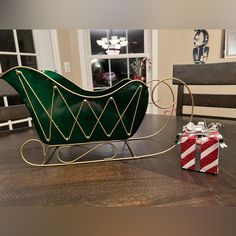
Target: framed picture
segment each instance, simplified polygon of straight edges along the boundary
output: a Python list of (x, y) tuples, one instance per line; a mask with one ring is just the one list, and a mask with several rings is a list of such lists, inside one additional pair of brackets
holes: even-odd
[(225, 45), (224, 56), (225, 58), (236, 57), (236, 31), (226, 30), (225, 31)]

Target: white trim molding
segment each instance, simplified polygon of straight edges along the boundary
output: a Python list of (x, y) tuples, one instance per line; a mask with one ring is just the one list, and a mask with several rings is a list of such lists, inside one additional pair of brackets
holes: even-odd
[(88, 45), (88, 41), (89, 41), (88, 37), (88, 33), (87, 30), (79, 30), (77, 31), (78, 35), (78, 41), (80, 57), (81, 78), (82, 84), (82, 88), (86, 90), (93, 90), (93, 88), (92, 79), (88, 79), (88, 78), (92, 78), (91, 70), (89, 67), (90, 63), (89, 60), (88, 49), (89, 51)]
[(62, 72), (61, 62), (60, 55), (58, 39), (57, 30), (53, 29), (55, 30), (50, 30), (52, 44), (53, 54), (55, 69), (57, 73), (61, 74)]
[[(151, 47), (152, 63), (151, 80), (157, 80), (158, 78), (158, 30), (151, 30)], [(151, 104), (149, 112), (152, 114), (158, 114), (158, 110), (156, 106)], [(154, 95), (155, 98), (158, 98), (158, 89), (156, 88), (153, 95)]]

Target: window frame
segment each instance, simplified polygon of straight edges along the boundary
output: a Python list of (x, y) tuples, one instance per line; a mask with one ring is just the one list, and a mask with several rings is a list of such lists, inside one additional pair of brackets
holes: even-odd
[[(81, 81), (82, 89), (93, 91), (93, 84), (91, 64), (91, 60), (95, 58), (100, 59), (107, 59), (108, 57), (111, 59), (118, 59), (127, 58), (128, 55), (128, 58), (145, 57), (151, 59), (152, 63), (152, 67), (153, 68), (149, 69), (146, 63), (146, 80), (148, 83), (151, 79), (156, 80), (158, 79), (157, 75), (158, 67), (157, 69), (158, 63), (157, 57), (158, 51), (158, 30), (150, 30), (144, 29), (144, 53), (134, 53), (126, 54), (110, 55), (92, 55), (91, 52), (90, 29), (84, 30), (77, 30), (79, 50), (80, 54)], [(158, 114), (157, 108), (153, 105), (149, 105), (147, 113)], [(157, 97), (158, 95), (157, 89), (154, 90), (154, 96)], [(152, 88), (152, 84), (150, 84), (149, 87), (150, 91)]]
[[(14, 31), (13, 32), (15, 47), (16, 45), (16, 39), (17, 41), (17, 45), (16, 50), (15, 52), (1, 51), (0, 50), (0, 55), (13, 55), (17, 56), (17, 61), (19, 66), (22, 66), (21, 57), (22, 56), (34, 56), (36, 57), (37, 69), (40, 70), (54, 70), (61, 74), (62, 72), (60, 57), (58, 38), (57, 34), (57, 30), (54, 29), (50, 30), (45, 30), (31, 29), (32, 31), (33, 41), (35, 49), (35, 53), (28, 53), (20, 52), (19, 50), (18, 39), (16, 31), (16, 29), (10, 29)], [(50, 49), (51, 55), (49, 59), (48, 54)], [(0, 75), (2, 72), (1, 66), (0, 65)], [(45, 43), (45, 39), (46, 41), (46, 46)]]
[[(33, 42), (35, 51), (35, 53), (30, 53), (20, 52), (19, 45), (18, 37), (17, 34), (17, 30), (15, 29), (11, 29), (13, 33), (14, 42), (15, 46), (15, 50), (14, 52), (4, 51), (0, 51), (0, 55), (13, 55), (17, 57), (17, 62), (19, 66), (22, 66), (22, 63), (21, 56), (35, 56), (37, 65), (37, 69), (39, 67), (38, 62), (37, 42), (37, 40), (35, 39), (35, 35), (34, 30), (30, 30), (32, 31)], [(0, 73), (2, 73), (1, 63), (0, 66)]]
[[(82, 82), (83, 88), (87, 89), (88, 90), (93, 90), (92, 72), (91, 67), (91, 60), (96, 58), (97, 59), (124, 59), (137, 58), (141, 58), (145, 57), (147, 58), (151, 58), (150, 45), (150, 30), (144, 30), (144, 53), (124, 53), (116, 55), (109, 55), (105, 54), (101, 55), (92, 55), (91, 48), (90, 34), (90, 30), (78, 30), (79, 44), (80, 51), (81, 57), (81, 62)], [(150, 73), (151, 71), (147, 68), (148, 66), (147, 64), (146, 67), (147, 78), (150, 77)], [(129, 67), (127, 62), (127, 73), (129, 76)], [(90, 81), (85, 81), (89, 79), (86, 78), (91, 78)]]
[[(62, 72), (60, 58), (58, 39), (56, 30), (39, 30), (31, 29), (32, 33), (33, 41), (34, 45), (35, 53), (28, 53), (20, 52), (18, 40), (17, 33), (15, 29), (11, 29), (13, 33), (15, 48), (16, 48), (15, 52), (0, 51), (0, 55), (17, 55), (17, 62), (20, 67), (22, 65), (21, 58), (22, 55), (31, 56), (36, 56), (37, 70), (46, 70), (44, 69), (54, 70), (61, 74)], [(0, 128), (3, 127), (8, 126), (8, 130), (12, 130), (14, 129), (13, 125), (28, 122), (28, 126), (31, 127), (32, 125), (32, 117), (27, 117), (29, 118), (14, 120), (15, 121), (9, 120), (6, 122), (0, 123)], [(8, 101), (8, 97), (3, 95), (3, 107), (9, 107)], [(52, 55), (49, 58), (49, 50), (51, 50)], [(2, 72), (1, 65), (0, 67), (0, 75)]]

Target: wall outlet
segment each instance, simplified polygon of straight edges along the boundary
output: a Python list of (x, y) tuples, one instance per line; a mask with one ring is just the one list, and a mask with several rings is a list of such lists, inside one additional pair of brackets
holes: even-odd
[(70, 62), (64, 62), (64, 72), (66, 73), (70, 73), (71, 71), (71, 69)]

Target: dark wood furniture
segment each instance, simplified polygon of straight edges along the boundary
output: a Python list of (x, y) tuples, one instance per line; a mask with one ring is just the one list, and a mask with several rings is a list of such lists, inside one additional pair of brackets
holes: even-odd
[[(206, 86), (213, 85), (217, 85), (221, 86), (223, 93), (223, 85), (236, 85), (236, 62), (228, 62), (226, 63), (199, 64), (177, 65), (173, 65), (173, 77), (178, 78), (184, 81), (188, 85), (202, 85)], [(220, 94), (193, 94), (195, 106), (210, 107), (235, 108), (236, 108), (236, 93), (228, 95)], [(184, 94), (184, 86), (177, 81), (173, 81), (173, 85), (174, 84), (178, 85), (177, 104), (176, 114), (179, 116), (187, 115), (183, 113), (183, 106), (185, 105), (190, 106), (191, 102), (189, 94)]]
[[(27, 165), (19, 158), (19, 148), (23, 142), (30, 138), (37, 137), (34, 129), (25, 130), (11, 135), (2, 134), (0, 137), (0, 206), (231, 206), (236, 205), (236, 135), (236, 125), (235, 121), (229, 120), (221, 120), (225, 127), (221, 132), (229, 148), (220, 150), (220, 171), (218, 175), (205, 174), (193, 171), (184, 170), (180, 168), (180, 153), (179, 146), (171, 151), (160, 156), (147, 159), (117, 162), (109, 162), (96, 164), (40, 168)], [(157, 140), (149, 141), (145, 142), (141, 141), (133, 142), (132, 145), (136, 152), (141, 153), (148, 150), (150, 152), (157, 148), (161, 150), (174, 143), (176, 133), (181, 131), (183, 125), (188, 122), (188, 117), (173, 117), (171, 120), (164, 133), (162, 132)], [(138, 134), (145, 134), (149, 131), (153, 130), (155, 125), (160, 126), (166, 121), (166, 116), (147, 115), (141, 128)], [(37, 157), (39, 151), (38, 146), (31, 145), (32, 153)], [(108, 152), (108, 148), (97, 152), (97, 155), (103, 155), (103, 152)], [(127, 154), (128, 150), (124, 148), (123, 152)], [(205, 120), (209, 123), (215, 120)], [(194, 119), (195, 123), (200, 119)]]
[(0, 79), (0, 132), (1, 131), (5, 130), (9, 130), (9, 125), (7, 125), (1, 126), (1, 124), (5, 123), (9, 121), (13, 121), (13, 124), (11, 125), (12, 129), (23, 128), (29, 127), (28, 122), (21, 122), (14, 124), (14, 121), (25, 119), (30, 117), (30, 115), (26, 107), (23, 103), (20, 97), (16, 91), (7, 83), (4, 81)]

